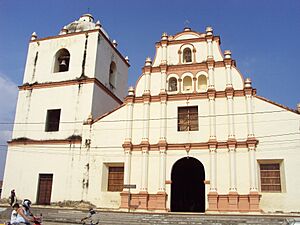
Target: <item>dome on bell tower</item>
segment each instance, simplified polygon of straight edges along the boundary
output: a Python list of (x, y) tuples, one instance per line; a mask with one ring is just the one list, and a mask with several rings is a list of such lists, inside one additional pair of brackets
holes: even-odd
[[(99, 29), (97, 28), (100, 27), (100, 30), (105, 34), (108, 39), (109, 37), (108, 35), (101, 25), (99, 21), (98, 20), (96, 24), (94, 21), (94, 17), (90, 14), (83, 14), (79, 19), (72, 22), (65, 26), (64, 25), (64, 29), (69, 33), (79, 32), (86, 31), (95, 29)], [(59, 34), (65, 34), (65, 33), (61, 31)]]

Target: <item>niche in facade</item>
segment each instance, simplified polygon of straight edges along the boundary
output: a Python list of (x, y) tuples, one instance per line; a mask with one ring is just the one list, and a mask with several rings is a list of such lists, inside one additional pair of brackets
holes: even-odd
[(69, 70), (70, 54), (68, 50), (66, 49), (60, 49), (55, 55), (54, 73), (59, 72), (65, 72)]
[(200, 75), (198, 78), (198, 90), (201, 92), (205, 92), (207, 89), (207, 79), (205, 75)]
[(192, 62), (192, 53), (190, 48), (185, 48), (183, 51), (183, 63), (187, 63)]
[(183, 91), (192, 91), (192, 78), (188, 76), (186, 76), (185, 78), (184, 76), (183, 83)]
[(175, 77), (171, 77), (169, 80), (168, 90), (171, 91), (177, 91), (177, 79)]
[(109, 72), (109, 84), (111, 89), (114, 89), (116, 86), (116, 66), (115, 62), (111, 62)]

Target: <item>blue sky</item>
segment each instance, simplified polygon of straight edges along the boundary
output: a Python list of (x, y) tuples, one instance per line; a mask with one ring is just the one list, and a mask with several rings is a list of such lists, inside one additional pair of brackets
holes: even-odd
[(112, 39), (116, 39), (119, 43), (118, 48), (123, 54), (129, 56), (131, 67), (129, 71), (129, 85), (134, 85), (141, 72), (146, 56), (154, 57), (154, 43), (160, 39), (162, 33), (166, 32), (171, 35), (181, 31), (187, 23), (193, 30), (204, 32), (206, 26), (212, 26), (215, 34), (221, 37), (221, 51), (228, 49), (232, 50), (232, 57), (236, 60), (238, 68), (245, 77), (250, 77), (258, 94), (281, 104), (294, 108), (300, 100), (299, 84), (300, 80), (299, 64), (300, 60), (300, 0), (281, 0), (276, 1), (268, 0), (245, 1), (239, 0), (219, 0), (211, 1), (195, 0), (145, 1), (141, 0), (123, 1), (112, 0), (108, 1), (97, 0), (66, 0), (62, 1), (54, 0), (49, 1), (29, 0), (24, 1), (8, 0), (0, 0), (0, 92), (0, 181), (3, 173), (6, 140), (10, 138), (11, 125), (6, 125), (2, 123), (13, 123), (17, 89), (17, 85), (22, 84), (22, 80), (30, 35), (34, 31), (41, 37), (53, 36), (57, 34), (63, 26), (77, 19), (83, 14), (88, 12), (92, 14), (96, 20), (100, 20), (104, 28)]

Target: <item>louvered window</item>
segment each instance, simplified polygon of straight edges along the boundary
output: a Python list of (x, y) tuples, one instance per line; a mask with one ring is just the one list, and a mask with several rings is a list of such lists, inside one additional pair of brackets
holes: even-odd
[(198, 108), (197, 106), (194, 106), (190, 107), (179, 107), (178, 110), (178, 131), (197, 131), (198, 129)]
[(124, 167), (109, 167), (108, 182), (108, 191), (116, 192), (120, 192), (123, 190), (124, 176)]
[(278, 163), (273, 163), (271, 164), (260, 164), (260, 173), (261, 187), (261, 191), (264, 192), (281, 192), (281, 187), (280, 168), (280, 164)]

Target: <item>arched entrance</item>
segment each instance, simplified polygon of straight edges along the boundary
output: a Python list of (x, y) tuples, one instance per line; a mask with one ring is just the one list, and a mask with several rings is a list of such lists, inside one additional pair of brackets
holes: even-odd
[(205, 212), (205, 187), (204, 183), (205, 177), (205, 173), (203, 164), (198, 160), (192, 157), (186, 157), (177, 161), (173, 166), (171, 176), (172, 183), (171, 186), (171, 212)]

